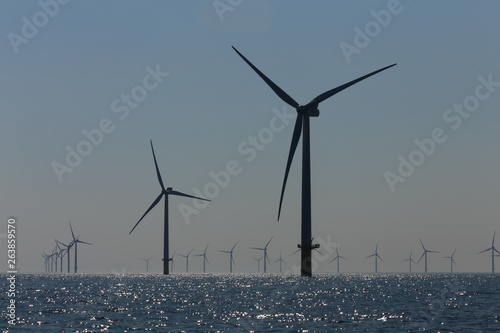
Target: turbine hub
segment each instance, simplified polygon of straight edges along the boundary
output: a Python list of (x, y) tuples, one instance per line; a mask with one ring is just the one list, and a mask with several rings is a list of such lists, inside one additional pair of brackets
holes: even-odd
[(170, 191), (174, 190), (173, 189), (172, 187), (169, 187), (165, 190)]
[(299, 105), (296, 110), (300, 114), (306, 115), (312, 117), (318, 117), (319, 115), (319, 113), (318, 104), (308, 105), (310, 104), (306, 105)]

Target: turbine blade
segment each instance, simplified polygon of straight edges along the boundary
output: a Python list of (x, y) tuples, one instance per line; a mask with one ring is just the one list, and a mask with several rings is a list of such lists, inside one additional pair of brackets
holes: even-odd
[(358, 78), (342, 85), (321, 94), (316, 97), (311, 101), (307, 104), (318, 104), (327, 99), (347, 88), (367, 78), (387, 69), (396, 65), (397, 64), (393, 64), (385, 67)]
[(368, 258), (372, 257), (376, 255), (376, 253), (373, 254), (366, 257), (365, 258), (365, 259)]
[(219, 250), (219, 252), (228, 253), (232, 253), (229, 251)]
[(419, 240), (424, 251), (425, 253), (427, 251), (424, 246), (423, 243), (419, 237)]
[(203, 201), (207, 201), (211, 202), (211, 200), (198, 197), (190, 195), (177, 191), (172, 190), (167, 193), (170, 194), (180, 196), (196, 199), (203, 200)]
[(477, 253), (478, 254), (480, 254), (491, 250), (493, 248), (489, 248), (487, 249)]
[(273, 239), (274, 236), (273, 235), (267, 243), (265, 247), (263, 248), (267, 248), (267, 247), (272, 239)]
[(298, 114), (295, 124), (291, 143), (285, 172), (280, 199), (278, 215), (278, 221), (279, 221), (282, 204), (287, 180), (294, 154), (301, 136), (302, 126), (302, 115)]
[(71, 222), (69, 220), (69, 223), (72, 235), (73, 239), (75, 239), (75, 238), (72, 228)]
[(208, 265), (209, 263), (209, 262), (207, 258), (206, 257), (205, 255), (204, 259), (207, 263)]
[(266, 249), (263, 248), (259, 248), (251, 247), (251, 249), (264, 250)]
[(238, 243), (240, 241), (237, 241), (233, 247), (232, 246), (231, 252), (232, 252)]
[(129, 231), (129, 235), (133, 232), (136, 227), (149, 212), (150, 211), (154, 208), (161, 199), (163, 195), (163, 191), (155, 200), (152, 204), (139, 220), (134, 226), (130, 232)]
[(154, 159), (155, 167), (158, 179), (159, 182), (163, 191), (165, 190), (165, 189), (161, 176), (157, 162), (153, 146), (152, 141), (151, 139), (150, 142)]
[(494, 247), (494, 244), (496, 232), (495, 230), (494, 235), (492, 241), (492, 247)]
[(500, 254), (500, 252), (495, 248), (493, 248), (495, 252), (498, 252), (496, 253)]
[(377, 256), (380, 260), (384, 262), (384, 261), (377, 253)]
[(84, 243), (82, 244), (93, 245), (90, 243), (78, 240), (76, 241), (79, 243)]
[(424, 257), (425, 253), (426, 252), (424, 252), (417, 262), (417, 263), (421, 261), (420, 260)]
[(295, 254), (301, 250), (300, 247), (299, 249), (293, 252), (292, 255)]
[(239, 56), (257, 73), (284, 102), (293, 107), (296, 108), (300, 105), (291, 97), (272, 81), (267, 77), (258, 69), (246, 58), (233, 46), (232, 47)]

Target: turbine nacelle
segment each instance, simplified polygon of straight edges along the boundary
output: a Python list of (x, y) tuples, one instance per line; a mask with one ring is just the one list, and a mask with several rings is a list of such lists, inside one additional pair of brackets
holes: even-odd
[(302, 115), (306, 115), (312, 117), (318, 117), (320, 113), (319, 114), (318, 104), (311, 104), (313, 105), (308, 104), (306, 105), (299, 105), (296, 109), (297, 113), (301, 114)]

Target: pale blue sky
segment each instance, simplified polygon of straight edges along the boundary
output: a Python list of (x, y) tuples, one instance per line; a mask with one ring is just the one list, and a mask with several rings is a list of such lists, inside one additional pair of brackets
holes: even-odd
[[(445, 258), (456, 248), (456, 271), (490, 271), (490, 257), (474, 254), (490, 246), (494, 229), (500, 230), (499, 130), (500, 87), (495, 87), (456, 131), (443, 117), (448, 109), (475, 95), (479, 76), (500, 83), (498, 32), (500, 5), (497, 1), (401, 1), (384, 28), (371, 15), (394, 5), (394, 1), (242, 1), (219, 16), (211, 1), (72, 1), (60, 7), (16, 52), (8, 36), (23, 36), (24, 20), (43, 19), (41, 1), (0, 2), (0, 69), (0, 111), (5, 121), (0, 124), (1, 175), (0, 206), (4, 220), (13, 215), (19, 219), (19, 264), (22, 271), (41, 271), (43, 263), (39, 251), (51, 252), (54, 238), (70, 241), (69, 219), (82, 239), (95, 245), (79, 248), (79, 264), (81, 272), (142, 271), (145, 264), (138, 258), (152, 256), (150, 271), (161, 272), (163, 207), (156, 207), (129, 237), (128, 232), (160, 192), (148, 140), (152, 138), (165, 184), (192, 195), (212, 180), (209, 173), (223, 170), (229, 161), (237, 161), (242, 171), (187, 225), (180, 212), (179, 204), (192, 205), (192, 201), (179, 198), (170, 199), (171, 251), (201, 253), (208, 242), (209, 272), (227, 272), (228, 258), (215, 250), (228, 249), (237, 241), (235, 272), (254, 271), (258, 252), (248, 247), (264, 245), (273, 234), (268, 254), (273, 262), (282, 248), (287, 270), (299, 263), (299, 255), (292, 256), (300, 239), (300, 147), (292, 165), (280, 222), (276, 222), (280, 191), (294, 122), (277, 132), (251, 162), (237, 148), (268, 126), (277, 112), (293, 113), (231, 49), (233, 45), (302, 105), (320, 93), (396, 61), (399, 65), (351, 87), (320, 105), (320, 117), (311, 120), (312, 160), (313, 235), (339, 244), (341, 254), (351, 260), (342, 263), (342, 270), (356, 272), (373, 271), (373, 262), (366, 259), (379, 240), (379, 252), (385, 261), (379, 265), (380, 271), (405, 271), (408, 265), (400, 263), (413, 249), (414, 257), (421, 255), (419, 236), (428, 248), (442, 252), (429, 258), (429, 271), (446, 271), (450, 266)], [(413, 141), (428, 138), (436, 127), (442, 129), (447, 139), (392, 193), (383, 175), (386, 171), (398, 173), (399, 155), (407, 159), (417, 147)], [(85, 138), (81, 131), (95, 129), (106, 117), (114, 128), (60, 183), (50, 163), (65, 163), (66, 145), (75, 148)], [(154, 68), (170, 73), (123, 119), (111, 109), (112, 103), (142, 84), (145, 76)], [(366, 45), (347, 61), (340, 43), (355, 45), (355, 28), (364, 29), (379, 26)], [(333, 271), (336, 266), (320, 259), (318, 271)], [(193, 258), (189, 267), (194, 271), (202, 271), (201, 258)], [(184, 261), (177, 257), (175, 271), (184, 270)]]

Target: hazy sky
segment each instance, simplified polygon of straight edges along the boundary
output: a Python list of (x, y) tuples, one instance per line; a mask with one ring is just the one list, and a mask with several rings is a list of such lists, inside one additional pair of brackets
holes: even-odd
[[(1, 181), (0, 202), (5, 235), (8, 216), (18, 218), (18, 269), (24, 272), (43, 271), (42, 251), (51, 252), (55, 239), (70, 242), (69, 219), (78, 235), (93, 246), (79, 245), (80, 272), (145, 271), (145, 263), (138, 258), (153, 256), (149, 271), (160, 272), (163, 243), (163, 206), (156, 206), (131, 235), (127, 234), (160, 192), (149, 143), (152, 138), (164, 182), (176, 190), (213, 198), (207, 207), (195, 206), (191, 199), (170, 197), (171, 252), (199, 254), (209, 242), (207, 272), (228, 272), (228, 255), (216, 251), (230, 249), (237, 240), (234, 272), (255, 272), (259, 252), (249, 248), (263, 246), (274, 235), (268, 254), (274, 262), (282, 249), (287, 269), (299, 264), (299, 254), (292, 255), (300, 240), (300, 145), (292, 165), (280, 222), (276, 221), (283, 175), (292, 134), (295, 111), (279, 99), (231, 48), (231, 44), (302, 105), (321, 93), (377, 69), (398, 62), (397, 66), (367, 79), (320, 104), (320, 117), (311, 119), (313, 235), (323, 244), (338, 244), (340, 253), (351, 260), (340, 263), (343, 271), (353, 272), (374, 271), (373, 260), (365, 259), (379, 241), (380, 272), (407, 271), (407, 263), (401, 263), (412, 251), (415, 260), (421, 255), (420, 236), (428, 249), (441, 252), (429, 256), (429, 271), (449, 271), (448, 257), (455, 248), (456, 271), (490, 271), (490, 256), (478, 252), (491, 246), (494, 229), (500, 230), (500, 144), (500, 47), (498, 43), (500, 2), (494, 1), (238, 1), (70, 1), (0, 1), (0, 111), (4, 120), (0, 124)], [(317, 272), (335, 271), (330, 248), (323, 246), (324, 256), (317, 256)], [(235, 175), (216, 186), (212, 176), (229, 166)], [(202, 271), (202, 259), (198, 257), (190, 259), (190, 271)], [(176, 256), (174, 272), (185, 270), (185, 259)], [(6, 270), (6, 241), (0, 238), (3, 256), (0, 267)], [(181, 209), (197, 210), (186, 219)], [(81, 159), (68, 155), (68, 149), (79, 152)], [(279, 271), (279, 264), (272, 264), (270, 271)], [(424, 271), (422, 261), (414, 270)]]

